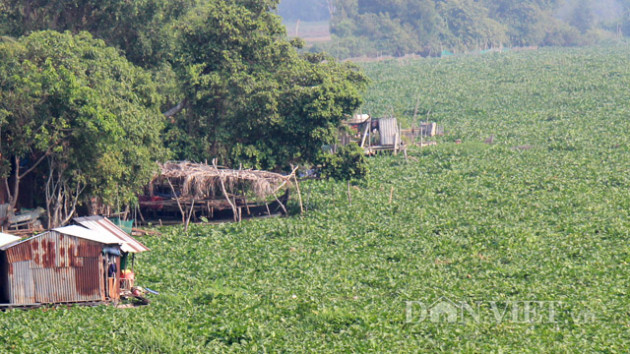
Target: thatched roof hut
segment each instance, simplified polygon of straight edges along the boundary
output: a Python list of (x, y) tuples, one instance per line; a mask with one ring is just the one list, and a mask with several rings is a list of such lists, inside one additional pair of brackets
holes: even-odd
[[(261, 203), (270, 214), (268, 201), (276, 202), (286, 214), (285, 204), (288, 197), (288, 189), (293, 186), (292, 180), (295, 180), (295, 169), (289, 176), (267, 171), (253, 170), (237, 170), (224, 168), (214, 165), (186, 162), (167, 162), (160, 165), (159, 174), (154, 178), (149, 187), (149, 200), (141, 201), (140, 206), (163, 209), (175, 207), (179, 210), (184, 223), (198, 212), (212, 216), (215, 210), (231, 209), (235, 220), (240, 220), (241, 209), (245, 209), (248, 215), (256, 204), (251, 202)], [(153, 191), (161, 191), (161, 197), (154, 198)], [(277, 193), (284, 189), (284, 196), (279, 198)], [(162, 199), (165, 194), (167, 199)]]
[(186, 162), (167, 162), (161, 165), (161, 174), (156, 177), (156, 181), (167, 179), (174, 185), (178, 185), (181, 198), (193, 198), (199, 200), (211, 198), (221, 194), (223, 184), (228, 192), (233, 193), (238, 190), (242, 193), (251, 192), (260, 199), (265, 199), (275, 194), (285, 186), (290, 186), (292, 175), (285, 176), (277, 173), (257, 170), (237, 170), (220, 168), (206, 164)]

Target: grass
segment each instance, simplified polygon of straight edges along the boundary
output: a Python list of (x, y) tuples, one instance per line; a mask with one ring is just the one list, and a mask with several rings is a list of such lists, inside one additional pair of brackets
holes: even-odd
[[(629, 48), (619, 47), (539, 51), (534, 53), (491, 54), (487, 56), (374, 63), (363, 66), (374, 81), (364, 105), (377, 115), (391, 110), (411, 123), (417, 100), (420, 113), (444, 124), (448, 133), (437, 147), (411, 150), (407, 163), (402, 156), (372, 158), (367, 179), (350, 188), (352, 204), (348, 203), (346, 183), (314, 180), (301, 186), (309, 210), (307, 215), (212, 226), (194, 225), (187, 236), (177, 227), (163, 229), (164, 236), (141, 238), (153, 251), (139, 257), (137, 277), (142, 285), (161, 291), (149, 307), (121, 311), (109, 307), (1, 312), (0, 317), (0, 351), (19, 352), (127, 351), (132, 352), (331, 351), (456, 352), (627, 352), (630, 342), (629, 275), (630, 259), (630, 146), (627, 89), (630, 85)], [(406, 301), (435, 301), (444, 296), (455, 301), (561, 301), (555, 323), (484, 320), (480, 324), (470, 319), (456, 323), (406, 320)], [(578, 321), (571, 316), (587, 312), (595, 316), (588, 321)], [(493, 146), (481, 142), (490, 134), (496, 135)], [(514, 149), (525, 144), (530, 149)]]

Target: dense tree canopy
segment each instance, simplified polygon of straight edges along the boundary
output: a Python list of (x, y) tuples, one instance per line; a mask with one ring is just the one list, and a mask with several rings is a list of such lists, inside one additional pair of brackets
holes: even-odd
[(302, 41), (289, 42), (279, 17), (275, 13), (279, 0), (196, 1), (192, 0), (116, 0), (28, 1), (0, 0), (0, 131), (2, 138), (0, 149), (1, 181), (15, 205), (19, 182), (25, 173), (37, 173), (39, 179), (51, 181), (39, 191), (51, 202), (51, 193), (64, 189), (62, 206), (67, 215), (80, 195), (99, 197), (107, 203), (131, 201), (141, 186), (150, 179), (156, 161), (171, 158), (202, 161), (218, 158), (221, 164), (281, 169), (292, 163), (314, 163), (320, 158), (322, 144), (329, 143), (335, 138), (335, 130), (344, 116), (353, 112), (360, 104), (359, 92), (367, 80), (356, 68), (320, 55), (297, 53)]
[[(225, 1), (215, 1), (193, 11), (178, 26), (178, 41), (181, 45), (178, 55), (182, 62), (177, 68), (185, 93), (187, 103), (185, 111), (169, 130), (169, 142), (178, 156), (199, 160), (212, 156), (222, 157), (226, 160), (263, 168), (286, 167), (290, 162), (315, 161), (322, 144), (331, 142), (336, 128), (345, 114), (352, 112), (360, 103), (358, 90), (366, 80), (350, 65), (341, 65), (318, 55), (299, 56), (292, 44), (285, 40), (285, 31), (278, 18), (261, 6), (245, 7)], [(222, 22), (221, 26), (211, 25)]]
[[(81, 192), (100, 197), (106, 202), (130, 200), (154, 172), (154, 161), (164, 155), (160, 134), (163, 119), (159, 111), (159, 97), (149, 75), (120, 56), (115, 49), (106, 47), (102, 41), (93, 39), (89, 33), (83, 32), (77, 35), (49, 31), (34, 33), (17, 41), (0, 42), (0, 177), (6, 187), (12, 182), (11, 195), (14, 204), (19, 192), (19, 182), (27, 173), (37, 173), (46, 184), (46, 198), (50, 211), (76, 203)], [(60, 190), (74, 191), (57, 199)], [(57, 223), (67, 216), (58, 215)]]
[(51, 1), (37, 0), (0, 0), (0, 7), (4, 15), (5, 34), (17, 37), (34, 31), (43, 30), (69, 31), (76, 34), (81, 31), (87, 31), (97, 38), (103, 39), (110, 45), (121, 49), (129, 61), (142, 66), (156, 65), (168, 57), (174, 45), (170, 24), (193, 6), (195, 0), (142, 0), (138, 1), (118, 0), (55, 0)]

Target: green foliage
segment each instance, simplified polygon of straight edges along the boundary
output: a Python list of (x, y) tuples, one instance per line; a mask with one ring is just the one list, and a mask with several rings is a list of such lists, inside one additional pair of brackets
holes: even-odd
[(553, 45), (567, 46), (588, 44), (607, 37), (603, 30), (598, 33), (588, 32), (595, 24), (592, 7), (593, 0), (580, 0), (569, 19), (561, 20), (557, 14), (561, 1), (554, 0), (548, 1), (531, 0), (525, 1), (503, 0), (453, 0), (447, 1), (427, 0), (402, 1), (398, 0), (337, 0), (334, 15), (331, 22), (331, 31), (334, 35), (332, 42), (316, 45), (314, 50), (324, 50), (338, 57), (390, 55), (398, 56), (415, 53), (425, 56), (437, 56), (444, 50), (459, 52), (500, 47)]
[(144, 0), (138, 1), (116, 0), (57, 0), (53, 1), (31, 0), (0, 0), (0, 8), (3, 14), (0, 18), (0, 29), (6, 34), (17, 37), (41, 30), (70, 31), (75, 34), (81, 31), (88, 31), (95, 37), (105, 40), (105, 42), (122, 50), (128, 60), (143, 67), (153, 67), (171, 58), (174, 47), (174, 35), (170, 24), (195, 4), (195, 0)]
[(338, 63), (333, 59), (320, 55), (306, 54), (300, 56), (292, 45), (300, 46), (299, 42), (289, 42), (279, 18), (267, 10), (272, 4), (262, 7), (259, 3), (243, 4), (217, 0), (202, 6), (182, 20), (178, 28), (179, 60), (176, 67), (188, 107), (167, 130), (168, 143), (179, 158), (201, 161), (217, 157), (225, 164), (242, 163), (246, 166), (261, 168), (283, 168), (292, 163), (311, 162), (315, 160), (322, 144), (330, 143), (334, 139), (336, 129), (345, 114), (350, 114), (361, 104), (360, 91), (367, 79), (351, 65)]
[(352, 143), (344, 146), (339, 146), (337, 151), (335, 154), (323, 153), (320, 159), (321, 169), (320, 171), (323, 178), (332, 178), (339, 181), (348, 180), (355, 180), (362, 179), (369, 172), (364, 150), (355, 143)]
[[(11, 170), (10, 165), (16, 158), (20, 161), (29, 160), (31, 165), (41, 158), (47, 159), (41, 166), (48, 166), (71, 186), (89, 183), (88, 194), (104, 198), (108, 203), (116, 200), (123, 202), (134, 199), (136, 193), (152, 175), (155, 169), (155, 160), (166, 157), (160, 138), (163, 119), (158, 109), (160, 101), (149, 75), (120, 56), (115, 49), (106, 47), (102, 41), (93, 39), (90, 34), (83, 32), (76, 36), (54, 32), (36, 32), (15, 42), (0, 43), (0, 131), (2, 142), (0, 146), (0, 160), (4, 167), (2, 177), (7, 177)], [(49, 174), (47, 168), (38, 169), (38, 180), (44, 181)]]
[[(125, 310), (108, 307), (10, 311), (0, 315), (0, 351), (17, 352), (524, 352), (625, 352), (630, 339), (628, 328), (628, 282), (630, 211), (630, 126), (627, 92), (630, 83), (629, 48), (604, 48), (545, 50), (478, 57), (457, 57), (440, 60), (394, 61), (363, 66), (374, 82), (365, 99), (375, 112), (387, 110), (390, 104), (412, 117), (419, 87), (423, 89), (419, 111), (432, 110), (431, 117), (445, 126), (448, 133), (436, 147), (410, 150), (408, 163), (402, 156), (370, 159), (366, 187), (350, 188), (353, 204), (349, 206), (346, 182), (310, 181), (300, 184), (308, 211), (306, 216), (246, 221), (238, 224), (193, 225), (187, 237), (180, 227), (162, 228), (163, 236), (144, 236), (142, 240), (152, 251), (136, 257), (137, 284), (162, 292), (147, 307)], [(497, 325), (492, 318), (481, 323), (405, 322), (405, 301), (437, 301), (443, 295), (455, 301), (559, 301), (563, 303), (555, 324), (506, 321)], [(595, 314), (594, 322), (581, 322), (571, 317), (585, 310)], [(481, 143), (490, 134), (497, 136), (493, 145)]]
[[(38, 0), (20, 1), (0, 0), (0, 35), (16, 36), (18, 42), (24, 42), (30, 33), (34, 33), (23, 55), (6, 53), (4, 65), (7, 77), (16, 82), (5, 82), (5, 111), (0, 110), (0, 122), (11, 126), (20, 122), (19, 127), (2, 133), (26, 137), (22, 145), (16, 137), (2, 145), (19, 158), (39, 159), (47, 154), (45, 146), (56, 147), (55, 166), (64, 166), (64, 171), (81, 175), (69, 178), (92, 187), (89, 192), (119, 202), (131, 201), (139, 186), (147, 181), (154, 166), (146, 161), (169, 158), (164, 145), (179, 159), (203, 161), (218, 157), (222, 164), (274, 169), (282, 169), (293, 163), (313, 162), (317, 158), (321, 144), (333, 142), (336, 129), (344, 115), (350, 114), (361, 104), (360, 93), (367, 80), (353, 65), (340, 63), (321, 55), (298, 55), (297, 49), (304, 44), (298, 40), (289, 42), (278, 15), (273, 14), (279, 1), (201, 1), (184, 0), (102, 1), (84, 0), (47, 2)], [(63, 45), (70, 40), (48, 33), (42, 44), (34, 45), (43, 35), (33, 31), (41, 30), (68, 31), (95, 48), (85, 49)], [(184, 109), (170, 118), (162, 136), (163, 122), (158, 110), (166, 111), (178, 104)], [(0, 162), (2, 177), (12, 172), (11, 155), (5, 153)], [(150, 76), (118, 55), (115, 48), (128, 60), (151, 71)], [(85, 135), (74, 129), (75, 121), (85, 125)], [(89, 168), (78, 165), (79, 158), (92, 163)], [(93, 41), (83, 30), (106, 42)], [(15, 42), (9, 37), (2, 37), (5, 43)], [(6, 43), (4, 50), (18, 50)]]
[(341, 37), (360, 37), (362, 42), (374, 42), (377, 50), (398, 55), (413, 52), (422, 52), (434, 50), (438, 45), (438, 37), (444, 26), (436, 9), (434, 2), (430, 0), (408, 1), (364, 1), (360, 2), (344, 0), (339, 0), (336, 6), (336, 11), (331, 23), (331, 32), (335, 35)]

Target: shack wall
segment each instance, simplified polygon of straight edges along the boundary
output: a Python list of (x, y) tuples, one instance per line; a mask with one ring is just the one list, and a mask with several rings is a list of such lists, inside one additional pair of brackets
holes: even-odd
[(23, 305), (41, 303), (54, 303), (96, 301), (106, 301), (104, 259), (102, 254), (103, 244), (68, 235), (64, 235), (54, 231), (50, 231), (40, 236), (6, 250), (7, 272), (7, 297), (10, 304)]
[(399, 134), (398, 127), (397, 118), (384, 118), (379, 120), (380, 144), (383, 146), (395, 145), (396, 138), (396, 134)]

